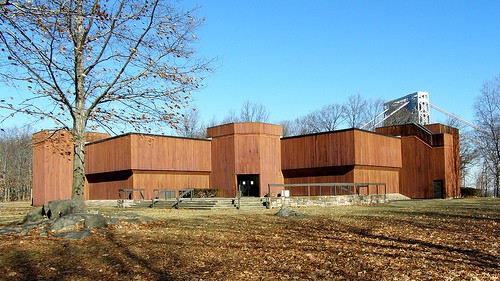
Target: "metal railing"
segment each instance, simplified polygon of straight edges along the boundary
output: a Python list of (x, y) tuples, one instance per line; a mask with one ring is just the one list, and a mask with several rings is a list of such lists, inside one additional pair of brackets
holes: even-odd
[(163, 200), (171, 199), (175, 199), (175, 202), (172, 207), (177, 208), (182, 198), (189, 194), (189, 197), (191, 201), (193, 199), (194, 189), (192, 188), (188, 188), (184, 189), (154, 189), (155, 194), (154, 195), (152, 199), (151, 209), (157, 203), (161, 198), (163, 194)]
[(143, 188), (124, 188), (118, 190), (120, 200), (133, 200), (134, 198), (134, 192), (138, 192), (141, 199), (144, 200), (144, 195), (143, 193), (145, 189)]

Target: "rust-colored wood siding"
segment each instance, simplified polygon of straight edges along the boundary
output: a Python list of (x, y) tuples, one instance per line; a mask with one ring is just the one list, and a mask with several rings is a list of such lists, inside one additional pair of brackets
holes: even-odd
[(112, 138), (97, 142), (88, 144), (86, 146), (86, 174), (93, 174), (127, 170), (131, 170), (131, 134), (118, 137)]
[(402, 166), (401, 143), (401, 139), (389, 136), (385, 136), (365, 131), (358, 130), (354, 130), (354, 140), (352, 144), (344, 144), (354, 146), (355, 159), (354, 162), (355, 165), (399, 168)]
[(280, 137), (282, 130), (281, 126), (261, 123), (233, 123), (220, 126), (208, 128), (207, 135), (212, 138), (212, 181), (213, 187), (220, 189), (223, 196), (228, 197), (235, 197), (237, 192), (237, 175), (259, 175), (260, 189), (260, 195), (263, 196), (267, 193), (267, 185), (270, 183), (283, 183), (283, 178), (281, 172)]
[[(359, 183), (366, 182), (387, 184), (387, 192), (394, 193), (399, 191), (399, 171), (402, 165), (401, 142), (399, 138), (385, 136), (361, 130), (353, 129), (312, 135), (288, 138), (282, 139), (282, 166), (285, 183)], [(375, 187), (369, 192), (376, 192)]]
[(354, 171), (353, 169), (341, 175), (326, 175), (318, 176), (310, 175), (312, 176), (294, 177), (285, 177), (284, 179), (284, 183), (289, 184), (315, 183), (353, 183), (354, 179)]
[[(129, 188), (133, 188), (133, 180), (131, 174), (130, 177), (126, 179), (100, 182), (89, 183), (88, 186), (89, 200), (106, 200), (119, 199), (119, 189)], [(132, 194), (139, 200), (137, 194)], [(147, 199), (151, 199), (151, 197), (144, 197)]]
[(281, 144), (282, 166), (282, 170), (299, 169), (353, 165), (355, 164), (354, 144), (354, 130), (336, 132), (286, 138), (282, 139)]
[(86, 168), (88, 174), (102, 173), (107, 172), (125, 170), (175, 171), (196, 171), (211, 172), (211, 164), (210, 141), (193, 139), (160, 136), (133, 134), (126, 135), (87, 145), (87, 151), (89, 155)]
[(440, 124), (435, 124), (427, 125), (423, 128), (414, 124), (406, 124), (406, 125), (377, 128), (377, 132), (387, 134), (400, 135), (402, 140), (403, 168), (400, 175), (401, 189), (401, 193), (412, 198), (434, 198), (434, 181), (442, 181), (444, 197), (460, 197), (460, 176), (459, 137), (458, 130), (454, 128)]
[[(312, 171), (311, 176), (295, 177), (284, 177), (284, 184), (294, 184), (317, 183), (354, 183), (354, 172), (355, 171), (351, 170), (341, 175), (314, 175), (314, 171)], [(305, 196), (308, 194), (308, 190), (307, 186), (302, 187), (289, 187), (292, 196)], [(315, 196), (319, 195), (319, 188), (310, 188), (310, 195)], [(277, 195), (281, 193), (281, 187), (279, 190), (275, 190), (272, 195)]]
[[(386, 183), (386, 193), (399, 193), (399, 168), (386, 168), (363, 166), (357, 166), (343, 175), (318, 176), (314, 176), (291, 178), (285, 178), (285, 184), (291, 184), (318, 183)], [(290, 188), (295, 196), (302, 195), (307, 195), (308, 191), (306, 186), (302, 187), (294, 187)], [(310, 193), (313, 197), (319, 195), (319, 188), (311, 186)], [(377, 186), (370, 186), (370, 194), (377, 194)], [(322, 191), (322, 195), (324, 195), (329, 191), (323, 187)], [(384, 189), (380, 185), (378, 192), (383, 193)], [(361, 193), (366, 194), (366, 188), (362, 188)], [(274, 194), (277, 195), (279, 191)]]
[(359, 130), (349, 130), (295, 137), (282, 139), (282, 170), (353, 165), (375, 166), (390, 167), (401, 167), (401, 160), (400, 139)]
[(58, 131), (54, 132), (46, 131), (41, 131), (33, 135), (32, 189), (33, 191), (33, 205), (39, 206), (44, 204), (51, 200), (66, 199), (71, 198), (73, 161), (73, 153), (72, 138), (69, 132), (65, 131)]
[(445, 160), (443, 164), (445, 177), (444, 187), (445, 197), (461, 197), (460, 186), (460, 181), (461, 177), (460, 172), (460, 153), (459, 130), (455, 128), (441, 124), (431, 124), (424, 126), (428, 129), (442, 138), (442, 147), (443, 151), (441, 156), (437, 151), (440, 149), (435, 148), (437, 155), (433, 156), (436, 158), (440, 157)]
[(434, 194), (433, 187), (433, 180), (445, 180), (438, 176), (437, 170), (431, 169), (436, 166), (431, 163), (437, 159), (433, 158), (432, 147), (421, 139), (415, 136), (402, 136), (403, 166), (401, 173), (401, 182), (400, 193), (411, 198), (433, 198)]
[[(52, 200), (70, 199), (72, 194), (73, 155), (73, 139), (71, 133), (65, 130), (53, 131), (44, 130), (33, 135), (33, 161), (32, 165), (33, 199), (33, 203), (36, 207), (42, 205)], [(97, 140), (108, 137), (110, 135), (99, 133), (90, 132), (85, 135), (86, 141)], [(84, 197), (88, 199), (88, 190), (86, 187)]]
[[(177, 189), (194, 187), (199, 188), (210, 188), (211, 158), (210, 141), (184, 138), (136, 134), (130, 134), (87, 145), (89, 153), (87, 176), (91, 192), (90, 199), (113, 199), (118, 198), (118, 189), (127, 188), (143, 188), (145, 198), (150, 199), (153, 195), (153, 189)], [(139, 199), (138, 194), (134, 194), (134, 199)]]
[[(279, 184), (284, 183), (283, 175), (281, 169), (281, 145), (279, 137), (276, 135), (272, 136), (264, 136), (260, 138), (260, 148), (259, 148), (261, 157), (260, 162), (260, 168), (261, 196), (267, 195), (269, 191), (268, 184)], [(271, 190), (271, 194), (276, 192), (273, 190)]]
[[(133, 188), (140, 188), (144, 189), (144, 195), (148, 200), (154, 196), (154, 189), (165, 189), (176, 190), (184, 188), (210, 188), (210, 173), (208, 172), (202, 173), (182, 171), (184, 172), (158, 171), (142, 171), (133, 171)], [(137, 197), (136, 193), (135, 197)]]
[(456, 161), (459, 156), (456, 150), (454, 136), (447, 134), (443, 134), (443, 146), (439, 147), (434, 147), (432, 151), (432, 164), (433, 170), (431, 175), (433, 180), (443, 180), (443, 192), (445, 198), (460, 197), (460, 178), (459, 169), (460, 161)]
[(219, 189), (222, 197), (234, 197), (235, 195), (236, 178), (235, 167), (236, 164), (235, 159), (235, 150), (234, 137), (230, 136), (225, 136), (221, 137), (216, 137), (212, 139), (211, 154), (212, 152), (212, 187)]
[(43, 205), (45, 202), (46, 187), (45, 186), (45, 174), (46, 150), (44, 147), (44, 143), (39, 139), (42, 132), (38, 132), (32, 136), (32, 201), (33, 205), (38, 206)]
[[(389, 168), (366, 166), (355, 166), (354, 173), (353, 182), (358, 183), (386, 183), (386, 193), (399, 193), (400, 177), (399, 179), (400, 172), (400, 168)], [(370, 194), (374, 194), (378, 191), (376, 186), (370, 186)], [(378, 192), (384, 192), (383, 188), (380, 186)], [(366, 192), (366, 188), (362, 188), (361, 192)]]
[(156, 171), (160, 170), (179, 171), (198, 171), (211, 172), (211, 164), (210, 141), (205, 140), (170, 137), (139, 135), (135, 134), (131, 136), (131, 168), (134, 170), (151, 170)]

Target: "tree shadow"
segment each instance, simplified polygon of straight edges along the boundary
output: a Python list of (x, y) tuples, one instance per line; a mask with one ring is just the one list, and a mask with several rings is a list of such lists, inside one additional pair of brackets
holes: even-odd
[[(350, 227), (350, 231), (362, 237), (372, 239), (378, 241), (384, 241), (389, 242), (389, 246), (382, 246), (384, 247), (396, 249), (402, 249), (403, 247), (395, 245), (415, 245), (448, 253), (452, 253), (466, 256), (470, 262), (470, 263), (483, 268), (499, 269), (500, 265), (498, 264), (499, 256), (492, 255), (481, 251), (462, 248), (445, 245), (441, 245), (430, 242), (420, 240), (411, 238), (397, 237), (391, 237), (379, 234), (375, 234), (368, 229), (354, 228)], [(371, 243), (376, 247), (382, 247), (381, 243)], [(364, 242), (366, 244), (370, 243)]]
[[(131, 260), (135, 264), (145, 269), (150, 273), (153, 274), (156, 280), (163, 280), (167, 281), (172, 280), (177, 280), (164, 268), (157, 268), (151, 265), (151, 262), (147, 259), (135, 253), (129, 249), (129, 245), (116, 239), (114, 233), (110, 232), (106, 235), (106, 240), (116, 247), (116, 250), (121, 252), (124, 256)], [(119, 266), (124, 272), (128, 274), (134, 273), (129, 269), (129, 265), (118, 259), (116, 257), (108, 256), (107, 259), (109, 263), (115, 264), (119, 264)]]
[(38, 278), (36, 269), (32, 265), (32, 261), (30, 257), (28, 252), (23, 250), (16, 250), (12, 255), (7, 261), (12, 267), (16, 269), (15, 275), (8, 272), (4, 272), (2, 279), (3, 278), (14, 280), (48, 280), (43, 278)]

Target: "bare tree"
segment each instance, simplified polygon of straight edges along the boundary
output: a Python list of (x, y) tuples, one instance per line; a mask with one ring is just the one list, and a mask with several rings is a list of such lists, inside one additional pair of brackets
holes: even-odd
[(0, 131), (0, 197), (3, 201), (24, 200), (30, 199), (31, 191), (31, 163), (32, 158), (31, 139), (32, 131), (30, 127), (19, 128), (15, 127), (11, 128), (7, 128)]
[(240, 110), (239, 116), (237, 115), (235, 110), (231, 109), (226, 116), (222, 121), (222, 124), (232, 123), (239, 122), (268, 122), (270, 113), (264, 105), (259, 103), (253, 103), (247, 100), (243, 104)]
[(305, 118), (297, 118), (292, 121), (287, 120), (281, 121), (279, 123), (283, 128), (283, 137), (288, 137), (302, 135), (311, 133), (313, 133), (309, 131), (305, 122)]
[(82, 199), (84, 192), (85, 133), (87, 129), (103, 128), (110, 132), (115, 132), (117, 127), (148, 131), (168, 126), (175, 127), (182, 115), (179, 111), (191, 101), (191, 91), (198, 88), (209, 63), (196, 58), (193, 44), (196, 40), (195, 31), (202, 22), (193, 15), (193, 11), (183, 11), (180, 7), (166, 1), (156, 0), (83, 1), (39, 0), (26, 1), (12, 0), (0, 4), (0, 44), (5, 58), (1, 61), (0, 76), (7, 85), (20, 88), (20, 93), (27, 93), (19, 100), (1, 99), (0, 107), (15, 113), (27, 114), (37, 118), (50, 118), (56, 125), (71, 129), (74, 143), (73, 187), (72, 199)]
[(179, 124), (176, 128), (176, 134), (183, 137), (194, 138), (206, 138), (206, 127), (201, 120), (200, 115), (198, 110), (192, 109), (187, 109), (184, 113), (181, 119)]
[(374, 131), (376, 126), (381, 124), (379, 124), (383, 118), (384, 105), (384, 101), (382, 99), (378, 98), (376, 99), (371, 99), (366, 102), (366, 123), (361, 128), (373, 131)]
[(482, 189), (482, 196), (489, 197), (494, 195), (495, 188), (493, 187), (495, 181), (492, 174), (489, 170), (489, 168), (485, 165), (484, 161), (477, 172), (476, 170), (475, 181), (476, 188)]
[(479, 155), (476, 146), (475, 139), (470, 131), (466, 130), (469, 128), (465, 124), (454, 118), (448, 117), (445, 123), (449, 126), (459, 129), (460, 157), (460, 174), (462, 177), (463, 182), (463, 186), (466, 187), (467, 185), (465, 178), (468, 173), (472, 167), (477, 164)]
[(304, 117), (304, 122), (308, 132), (311, 133), (323, 132), (332, 131), (336, 130), (345, 120), (345, 116), (341, 105), (337, 104), (329, 104), (318, 110), (310, 113)]
[(367, 102), (358, 94), (349, 96), (347, 102), (342, 106), (344, 114), (347, 124), (350, 128), (358, 128), (362, 126), (367, 121), (367, 117), (366, 112)]
[(231, 109), (228, 113), (224, 118), (220, 124), (217, 125), (223, 124), (226, 124), (231, 123), (240, 122), (240, 120), (236, 113), (234, 109)]
[(487, 170), (493, 175), (494, 181), (494, 196), (499, 197), (500, 181), (500, 75), (490, 81), (484, 83), (480, 94), (476, 99), (474, 105), (474, 112), (478, 129), (475, 136), (480, 143), (479, 150), (483, 159), (483, 163)]
[(240, 111), (240, 116), (239, 121), (244, 122), (268, 122), (270, 113), (264, 105), (259, 103), (253, 103), (247, 100), (248, 101), (245, 101)]

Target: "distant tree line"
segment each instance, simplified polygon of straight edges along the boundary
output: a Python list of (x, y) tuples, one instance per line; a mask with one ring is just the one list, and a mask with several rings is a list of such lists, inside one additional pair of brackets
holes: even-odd
[(31, 137), (33, 132), (29, 127), (21, 128), (15, 127), (11, 128), (0, 130), (0, 201), (31, 200), (31, 194), (32, 178), (31, 174), (32, 168), (32, 154)]

